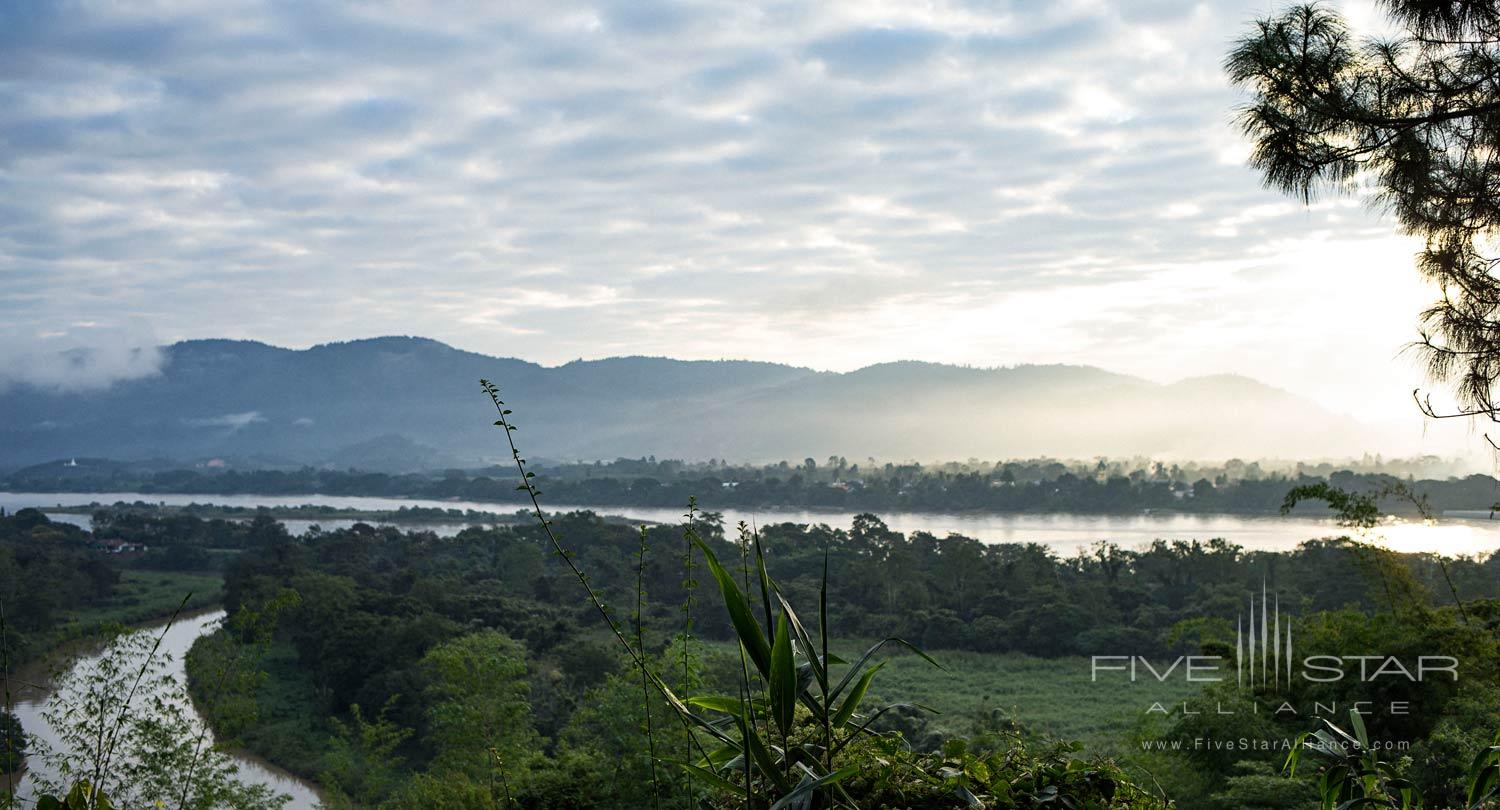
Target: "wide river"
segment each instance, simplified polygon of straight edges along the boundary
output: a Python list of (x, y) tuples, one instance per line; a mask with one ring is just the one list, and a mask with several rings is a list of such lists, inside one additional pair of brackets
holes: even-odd
[[(1180, 540), (1221, 538), (1251, 550), (1288, 550), (1309, 539), (1341, 533), (1332, 520), (1323, 518), (1212, 514), (1146, 514), (1124, 515), (883, 512), (879, 516), (894, 530), (908, 533), (920, 530), (939, 535), (958, 533), (990, 543), (1040, 543), (1067, 554), (1101, 540), (1136, 548), (1157, 539)], [(245, 507), (319, 505), (374, 511), (392, 511), (402, 507), (426, 507), (506, 513), (516, 510), (515, 505), (470, 501), (408, 499), (310, 494), (289, 496), (114, 493), (20, 493), (0, 492), (0, 506), (8, 510), (137, 501), (175, 505), (194, 503)], [(1381, 526), (1376, 532), (1390, 549), (1408, 552), (1438, 552), (1450, 555), (1490, 553), (1500, 548), (1500, 520), (1490, 520), (1484, 512), (1450, 513), (1431, 523), (1397, 520)], [(742, 520), (755, 526), (786, 522), (823, 523), (836, 527), (849, 528), (854, 512), (793, 509), (722, 509), (727, 528)], [(543, 504), (550, 511), (564, 512), (583, 509), (653, 522), (680, 522), (682, 509), (571, 504)], [(284, 520), (289, 530), (299, 532), (316, 522), (327, 530), (351, 525), (349, 520)], [(403, 522), (402, 527), (429, 529), (445, 535), (457, 533), (465, 523), (420, 524)], [(57, 519), (88, 526), (87, 515), (54, 515)]]
[[(52, 681), (42, 673), (23, 673), (19, 677), (34, 684), (19, 688), (14, 710), (28, 736), (43, 740), (55, 750), (61, 745), (57, 732), (43, 717), (44, 709), (50, 704), (61, 706), (86, 704), (82, 695), (55, 692)], [(164, 633), (159, 653), (167, 664), (163, 674), (170, 675), (180, 683), (185, 681), (185, 656), (197, 638), (213, 631), (225, 614), (221, 609), (182, 617)], [(265, 784), (278, 793), (290, 795), (291, 801), (285, 806), (291, 810), (308, 810), (319, 806), (318, 796), (312, 786), (285, 771), (247, 756), (237, 755), (238, 779), (249, 784)], [(17, 796), (28, 804), (33, 795), (35, 774), (47, 772), (46, 765), (35, 755), (28, 757), (26, 772), (17, 786)], [(97, 665), (103, 650), (95, 648), (79, 652), (67, 666), (84, 672)], [(160, 635), (167, 622), (163, 621), (139, 628), (135, 631)], [(202, 722), (196, 712), (189, 707), (189, 715), (194, 723)], [(204, 745), (213, 740), (209, 735)]]

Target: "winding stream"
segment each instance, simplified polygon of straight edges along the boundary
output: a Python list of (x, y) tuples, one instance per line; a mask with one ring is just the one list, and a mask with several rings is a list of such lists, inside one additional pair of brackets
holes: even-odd
[[(79, 701), (79, 695), (53, 693), (54, 682), (45, 676), (45, 667), (38, 667), (38, 672), (18, 673), (17, 681), (29, 681), (35, 684), (18, 687), (14, 710), (29, 738), (43, 740), (54, 749), (61, 745), (58, 733), (43, 717), (44, 709), (53, 701), (61, 701), (61, 705)], [(320, 806), (317, 792), (313, 785), (281, 769), (241, 752), (232, 752), (240, 781), (250, 784), (263, 784), (278, 793), (292, 796), (286, 807), (292, 810), (309, 810)], [(197, 639), (214, 631), (225, 614), (221, 609), (182, 616), (164, 635), (159, 654), (169, 657), (166, 671), (181, 682), (185, 681), (185, 655)], [(28, 756), (27, 769), (17, 786), (17, 795), (27, 807), (34, 797), (37, 773), (51, 775), (41, 757)], [(103, 648), (83, 649), (66, 665), (71, 668), (90, 667), (99, 661)], [(135, 632), (160, 634), (166, 622), (161, 621), (139, 627)], [(192, 707), (187, 708), (193, 724), (202, 723), (202, 719)]]

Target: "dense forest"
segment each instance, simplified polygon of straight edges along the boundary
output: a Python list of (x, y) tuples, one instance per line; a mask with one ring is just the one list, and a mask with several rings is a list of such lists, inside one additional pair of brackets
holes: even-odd
[[(1271, 514), (1277, 511), (1288, 488), (1322, 481), (1352, 492), (1376, 492), (1399, 483), (1427, 496), (1432, 509), (1488, 511), (1500, 500), (1500, 482), (1488, 475), (1418, 479), (1416, 472), (1429, 472), (1440, 464), (1370, 464), (1360, 471), (1329, 464), (1262, 469), (1260, 463), (1174, 464), (1144, 460), (1072, 462), (1051, 459), (938, 465), (853, 463), (835, 456), (820, 463), (813, 459), (759, 466), (623, 458), (610, 463), (538, 465), (536, 482), (552, 503), (597, 506), (678, 507), (695, 497), (706, 509), (795, 507), (853, 511), (943, 511), (1134, 513), (1145, 511)], [(55, 464), (25, 469), (0, 481), (0, 489), (37, 492), (121, 492), (203, 494), (320, 494), (469, 500), (516, 506), (526, 501), (503, 467), (405, 474), (311, 468), (273, 470), (143, 469), (139, 466), (91, 462), (74, 467)], [(1382, 505), (1391, 513), (1413, 513), (1411, 504), (1395, 500)]]
[[(358, 805), (416, 806), (415, 790), (428, 800), (480, 778), (474, 743), (443, 720), (453, 706), (480, 699), (494, 717), (505, 717), (504, 734), (489, 741), (503, 753), (509, 788), (523, 807), (640, 807), (652, 802), (651, 759), (641, 725), (641, 681), (578, 594), (578, 585), (536, 525), (468, 530), (453, 538), (359, 525), (347, 530), (276, 536), (236, 557), (227, 572), (227, 605), (259, 616), (267, 603), (286, 604), (261, 661), (271, 675), (224, 726), (252, 749), (312, 777)], [(849, 529), (789, 524), (765, 527), (758, 533), (768, 572), (791, 604), (817, 604), (826, 551), (829, 630), (836, 640), (904, 636), (943, 659), (942, 650), (1022, 654), (1088, 667), (1086, 656), (1127, 653), (1166, 661), (1177, 655), (1234, 649), (1235, 623), (1250, 596), (1268, 587), (1296, 622), (1299, 645), (1331, 655), (1462, 655), (1464, 678), (1453, 684), (1374, 684), (1309, 684), (1301, 699), (1335, 706), (1372, 699), (1421, 707), (1407, 715), (1366, 717), (1373, 736), (1411, 741), (1412, 772), (1429, 796), (1459, 796), (1465, 775), (1457, 754), (1477, 751), (1500, 724), (1494, 626), (1500, 615), (1500, 557), (1443, 560), (1431, 555), (1392, 555), (1343, 539), (1312, 540), (1294, 552), (1249, 552), (1227, 543), (1157, 543), (1140, 551), (1102, 545), (1066, 558), (1039, 546), (985, 545), (963, 537), (892, 533), (874, 515), (861, 515)], [(631, 606), (638, 582), (649, 597), (640, 612), (646, 648), (675, 683), (732, 692), (738, 668), (730, 619), (687, 563), (682, 527), (658, 526), (641, 533), (582, 512), (558, 518), (556, 526), (604, 602)], [(1190, 746), (1201, 737), (1288, 739), (1316, 725), (1310, 714), (1268, 715), (1272, 696), (1219, 684), (1159, 717), (1148, 717), (1112, 750), (1135, 779), (1153, 778), (1186, 807), (1276, 807), (1306, 807), (1311, 783), (1278, 775), (1285, 751), (1201, 751)], [(920, 751), (960, 735), (986, 744), (1056, 752), (1046, 730), (1027, 728), (976, 704), (952, 715), (895, 712), (882, 723)], [(454, 694), (434, 675), (478, 656), (497, 668), (474, 694)], [(695, 529), (720, 559), (743, 560), (737, 532), (704, 520)], [(1147, 740), (1177, 741), (1182, 751), (1147, 749)], [(1229, 718), (1203, 709), (1234, 704), (1243, 709)], [(922, 704), (933, 695), (901, 694), (891, 698)], [(684, 641), (685, 613), (691, 616), (691, 642)]]
[(71, 525), (53, 522), (40, 512), (27, 509), (8, 516), (0, 510), (0, 603), (5, 607), (5, 632), (0, 641), (11, 662), (25, 661), (57, 643), (60, 628), (72, 610), (101, 603), (114, 593), (121, 573), (91, 546), (91, 533)]
[[(732, 695), (741, 681), (736, 628), (705, 567), (709, 553), (738, 571), (754, 554), (789, 605), (825, 605), (831, 651), (849, 661), (875, 639), (900, 635), (935, 657), (943, 671), (899, 653), (887, 669), (902, 677), (869, 685), (870, 699), (908, 704), (876, 718), (870, 729), (895, 734), (915, 771), (986, 763), (1050, 773), (1032, 785), (1097, 796), (1107, 782), (1121, 805), (1152, 806), (1163, 793), (1185, 807), (1306, 807), (1315, 791), (1311, 769), (1292, 779), (1281, 773), (1285, 749), (1202, 749), (1202, 739), (1290, 740), (1357, 701), (1409, 708), (1363, 718), (1374, 739), (1403, 742), (1396, 760), (1427, 796), (1458, 803), (1465, 789), (1465, 762), (1500, 724), (1500, 553), (1478, 559), (1396, 554), (1345, 538), (1314, 539), (1291, 552), (1248, 551), (1225, 541), (1164, 542), (1132, 550), (1102, 543), (1068, 556), (1038, 545), (987, 545), (967, 537), (893, 532), (874, 514), (860, 514), (848, 528), (787, 523), (762, 527), (753, 535), (696, 511), (690, 524), (632, 527), (585, 512), (557, 516), (552, 527), (571, 551), (565, 562), (538, 523), (467, 529), (452, 537), (366, 525), (293, 535), (269, 517), (224, 521), (155, 507), (99, 509), (90, 534), (27, 509), (0, 520), (9, 553), (0, 562), (8, 593), (52, 579), (76, 584), (45, 594), (53, 612), (25, 618), (30, 634), (56, 630), (67, 612), (107, 598), (116, 581), (148, 569), (224, 577), (227, 629), (199, 643), (188, 660), (193, 689), (222, 737), (321, 783), (332, 806), (641, 807), (691, 791), (707, 798), (714, 790), (683, 775), (691, 739), (659, 695), (646, 702), (638, 669), (582, 594), (571, 561), (630, 632), (639, 627), (642, 655), (675, 691)], [(1068, 710), (1066, 690), (1086, 688), (1091, 656), (1132, 656), (1159, 663), (1210, 653), (1236, 661), (1236, 628), (1253, 596), (1269, 592), (1294, 624), (1299, 648), (1333, 656), (1453, 656), (1463, 662), (1459, 680), (1307, 683), (1290, 692), (1223, 684), (1178, 684), (1156, 712), (1127, 689), (1110, 694), (1113, 710), (1135, 719), (1089, 737), (1082, 751), (1065, 736), (1067, 723), (1032, 722), (1024, 707), (997, 705), (959, 685), (1019, 679), (1063, 681), (1062, 715), (1102, 711), (1094, 703)], [(104, 557), (95, 546), (101, 536), (148, 547), (126, 558)], [(12, 650), (26, 648), (18, 614)], [(648, 736), (643, 708), (650, 705), (656, 722)], [(897, 752), (863, 751), (886, 762)]]

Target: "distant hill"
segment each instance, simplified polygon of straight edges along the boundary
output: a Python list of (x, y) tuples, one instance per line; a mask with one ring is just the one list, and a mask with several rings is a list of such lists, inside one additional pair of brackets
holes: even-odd
[(558, 460), (644, 456), (762, 461), (843, 455), (853, 459), (990, 459), (1044, 455), (1072, 457), (1146, 455), (1195, 458), (1348, 456), (1376, 449), (1361, 425), (1288, 393), (1242, 377), (1214, 376), (1163, 385), (1090, 367), (1053, 365), (982, 369), (913, 362), (884, 363), (843, 374), (769, 363), (625, 357), (547, 367), (516, 359), (484, 356), (423, 338), (384, 337), (291, 350), (247, 341), (199, 340), (166, 346), (160, 374), (116, 383), (103, 391), (65, 393), (22, 385), (0, 391), (0, 468), (76, 458), (169, 459), (206, 463), (215, 458), (255, 464), (323, 464), (388, 469), (478, 465), (504, 458), (503, 442), (476, 381), (482, 376), (498, 382), (521, 427), (517, 438), (529, 454)]

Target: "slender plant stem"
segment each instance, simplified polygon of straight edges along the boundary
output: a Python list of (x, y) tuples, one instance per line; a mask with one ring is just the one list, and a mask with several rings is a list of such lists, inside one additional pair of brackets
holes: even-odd
[[(482, 388), (491, 399), (499, 417), (495, 424), (504, 430), (513, 459), (522, 480), (518, 488), (526, 492), (532, 505), (532, 510), (554, 551), (579, 582), (591, 604), (604, 620), (610, 631), (638, 667), (645, 671), (649, 671), (644, 657), (635, 650), (592, 586), (586, 574), (581, 571), (554, 531), (539, 503), (540, 492), (530, 480), (536, 475), (528, 471), (512, 434), (516, 429), (507, 418), (510, 413), (498, 396), (498, 388), (487, 380), (480, 380)], [(659, 693), (672, 705), (679, 706), (678, 716), (701, 755), (707, 760), (707, 752), (692, 730), (692, 725), (679, 707), (680, 703), (659, 677), (652, 676), (651, 681)]]
[[(643, 664), (641, 669), (645, 726), (651, 768), (652, 790), (652, 808), (658, 808), (660, 800), (660, 786), (651, 703), (652, 697), (648, 673)], [(640, 541), (636, 582), (636, 598), (635, 621), (636, 644), (642, 661), (646, 658), (644, 643), (644, 573), (648, 544), (648, 530), (644, 525), (639, 528)]]
[[(819, 608), (819, 627), (821, 651), (821, 665), (822, 681), (820, 685), (823, 698), (821, 717), (824, 734), (825, 767), (832, 773), (832, 753), (833, 731), (831, 723), (831, 716), (833, 709), (830, 697), (828, 668), (830, 665), (828, 644), (829, 636), (827, 602), (828, 590), (829, 553), (828, 541), (825, 537), (823, 552), (823, 561)], [(815, 654), (809, 650), (808, 655)]]
[[(7, 719), (13, 721), (14, 717), (12, 710), (13, 702), (11, 689), (6, 617), (4, 607), (4, 599), (0, 597), (0, 672), (3, 672), (4, 686), (4, 713)], [(15, 750), (15, 741), (10, 731), (12, 726), (7, 722), (5, 751), (6, 757), (6, 807), (13, 803), (15, 790), (14, 777), (14, 768), (10, 767)]]
[(1454, 600), (1463, 623), (1468, 625), (1468, 617), (1463, 602), (1458, 593), (1450, 575), (1446, 562), (1441, 554), (1437, 555), (1438, 562), (1446, 583)]
[(207, 735), (209, 719), (214, 716), (218, 701), (232, 666), (237, 666), (238, 660), (243, 651), (237, 651), (231, 664), (220, 667), (216, 681), (213, 700), (210, 701), (209, 709), (202, 722), (194, 743), (194, 748), (187, 772), (178, 806), (179, 810), (186, 810), (187, 802), (191, 795), (193, 781), (202, 750), (203, 743)]
[[(682, 641), (681, 652), (682, 680), (678, 688), (686, 688), (691, 682), (690, 644), (693, 625), (692, 620), (693, 599), (696, 583), (693, 574), (693, 548), (695, 535), (696, 501), (690, 497), (686, 515), (687, 521), (684, 531), (684, 564), (685, 578), (683, 582), (684, 592)], [(693, 781), (688, 779), (685, 783), (686, 797), (686, 806), (691, 810), (695, 800)], [(691, 757), (691, 742), (687, 756)]]
[[(754, 728), (757, 721), (754, 703), (750, 696), (751, 690), (750, 673), (747, 654), (743, 644), (737, 644), (741, 667), (741, 675), (739, 690), (743, 727)], [(748, 537), (746, 525), (742, 520), (739, 524), (739, 544), (741, 552), (742, 574), (745, 590), (749, 591)], [(752, 788), (753, 773), (752, 766), (752, 758), (747, 749), (743, 758), (746, 793), (746, 808), (750, 807), (753, 795)]]
[(498, 749), (491, 747), (490, 752), (495, 761), (496, 766), (492, 771), (490, 776), (491, 786), (491, 794), (493, 799), (493, 785), (495, 776), (494, 772), (498, 771), (501, 785), (507, 808), (513, 807), (515, 804), (511, 794), (505, 769), (503, 758)]
[(110, 732), (107, 745), (104, 749), (102, 759), (96, 759), (96, 765), (89, 804), (90, 810), (97, 808), (99, 796), (102, 792), (101, 782), (113, 757), (125, 718), (142, 681), (157, 653), (166, 635), (175, 624), (178, 617), (193, 596), (190, 590), (171, 615), (161, 632), (156, 638), (148, 655), (144, 658), (135, 678)]

